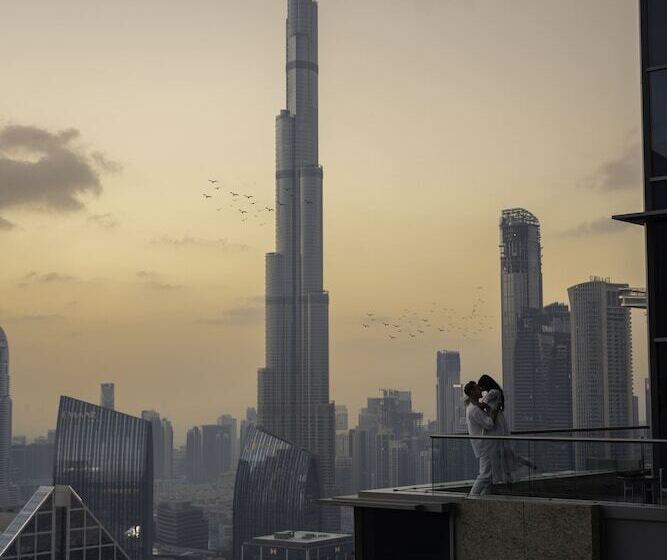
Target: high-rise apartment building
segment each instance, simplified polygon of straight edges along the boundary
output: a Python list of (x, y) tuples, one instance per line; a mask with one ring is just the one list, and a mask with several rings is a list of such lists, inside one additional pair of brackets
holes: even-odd
[[(516, 416), (521, 413), (522, 400), (527, 396), (523, 391), (523, 380), (517, 378), (515, 359), (517, 336), (520, 330), (522, 318), (532, 311), (541, 310), (543, 304), (541, 236), (539, 220), (531, 213), (524, 209), (516, 208), (502, 211), (500, 222), (501, 291), (503, 384), (509, 412), (508, 419), (512, 425)], [(526, 383), (533, 384), (530, 378)], [(531, 369), (524, 366), (523, 371)]]
[(156, 537), (158, 542), (171, 546), (204, 550), (208, 549), (208, 523), (202, 509), (186, 501), (176, 501), (160, 503), (157, 508), (157, 526)]
[(100, 387), (100, 406), (111, 409), (111, 410), (115, 410), (115, 387), (114, 383), (102, 383)]
[(249, 407), (246, 411), (246, 418), (240, 422), (239, 437), (239, 450), (240, 448), (239, 458), (245, 446), (246, 437), (250, 428), (256, 426), (257, 422), (257, 412), (255, 408)]
[(225, 426), (230, 439), (231, 451), (231, 455), (229, 455), (229, 467), (226, 472), (235, 469), (239, 458), (239, 441), (238, 422), (236, 418), (228, 414), (222, 414), (217, 421), (218, 425)]
[(56, 435), (54, 469), (54, 484), (71, 486), (132, 560), (150, 560), (152, 555), (153, 499), (153, 448), (151, 444), (151, 422), (64, 396), (60, 400)]
[(9, 349), (8, 340), (4, 331), (0, 326), (0, 507), (5, 507), (10, 506), (10, 489), (11, 467), (10, 461), (12, 442), (12, 401), (10, 396), (9, 377)]
[[(258, 425), (302, 448), (309, 449), (316, 457), (323, 495), (331, 495), (334, 490), (334, 407), (329, 398), (329, 368), (328, 295), (323, 286), (323, 225), (322, 196), (323, 171), (318, 158), (318, 4), (312, 0), (289, 0), (286, 33), (287, 108), (278, 115), (276, 121), (276, 251), (266, 256), (266, 365), (258, 373)], [(328, 524), (336, 528), (333, 517)]]
[(593, 278), (587, 282), (568, 288), (571, 310), (573, 428), (625, 427), (632, 424), (632, 349), (630, 309), (620, 306), (619, 289), (628, 288), (628, 284), (615, 284), (600, 278)]
[(152, 429), (153, 462), (154, 474), (154, 479), (159, 480), (165, 478), (164, 466), (165, 464), (165, 440), (162, 420), (159, 413), (154, 410), (144, 410), (141, 414), (141, 418), (151, 423)]
[(202, 433), (200, 428), (196, 426), (187, 432), (186, 443), (186, 449), (185, 468), (187, 480), (191, 483), (198, 483), (203, 481), (203, 469)]
[(161, 421), (162, 425), (163, 449), (163, 465), (162, 474), (164, 479), (169, 479), (173, 478), (174, 453), (173, 436), (173, 427), (171, 422), (164, 417)]
[(443, 350), (437, 352), (436, 359), (436, 405), (437, 429), (439, 433), (457, 433), (465, 430), (465, 410), (461, 385), (461, 365), (460, 352)]

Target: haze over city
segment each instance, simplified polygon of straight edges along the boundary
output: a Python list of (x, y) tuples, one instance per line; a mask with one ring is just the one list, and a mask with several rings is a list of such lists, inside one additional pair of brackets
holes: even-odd
[[(1, 316), (11, 344), (14, 433), (37, 435), (54, 426), (57, 397), (63, 393), (96, 402), (100, 381), (116, 382), (118, 409), (133, 413), (153, 407), (172, 420), (181, 441), (186, 427), (214, 420), (223, 411), (240, 417), (256, 403), (257, 371), (264, 361), (264, 253), (273, 250), (274, 163), (274, 117), (284, 103), (284, 2), (264, 0), (93, 4), (74, 0), (62, 3), (25, 2), (4, 7), (0, 35), (4, 81), (0, 105), (0, 176), (31, 179), (19, 192), (0, 188)], [(567, 300), (566, 288), (595, 274), (640, 287), (644, 286), (643, 231), (612, 223), (608, 216), (641, 208), (639, 52), (636, 2), (628, 0), (551, 1), (323, 0), (320, 4), (320, 159), (325, 167), (325, 285), (331, 293), (331, 397), (354, 411), (382, 386), (413, 390), (415, 408), (434, 418), (435, 351), (444, 348), (462, 350), (462, 379), (501, 371), (500, 348), (498, 222), (501, 209), (518, 206), (531, 210), (542, 222), (545, 303)], [(367, 328), (369, 314), (392, 324), (408, 312), (432, 324), (417, 336), (391, 338), (386, 326)], [(633, 312), (635, 372), (645, 372), (645, 331), (642, 313)], [(243, 194), (254, 197), (264, 212), (241, 214)], [(635, 387), (642, 387), (644, 373), (635, 375)]]

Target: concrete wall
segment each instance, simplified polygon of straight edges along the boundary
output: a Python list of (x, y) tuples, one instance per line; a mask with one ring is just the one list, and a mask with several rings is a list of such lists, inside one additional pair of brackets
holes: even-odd
[(458, 504), (455, 524), (456, 560), (478, 560), (483, 557), (497, 560), (600, 560), (600, 511), (596, 505), (537, 503), (517, 500), (469, 499)]

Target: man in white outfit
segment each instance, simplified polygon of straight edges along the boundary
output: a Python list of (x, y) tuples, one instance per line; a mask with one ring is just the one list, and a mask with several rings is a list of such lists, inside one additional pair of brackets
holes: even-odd
[[(491, 430), (494, 426), (497, 408), (490, 416), (478, 405), (483, 393), (475, 381), (471, 381), (464, 386), (464, 392), (468, 398), (466, 410), (466, 420), (469, 436), (482, 436), (485, 430)], [(487, 494), (492, 484), (492, 462), (489, 442), (482, 439), (470, 439), (475, 456), (479, 461), (479, 474), (472, 487), (469, 496), (478, 496)]]

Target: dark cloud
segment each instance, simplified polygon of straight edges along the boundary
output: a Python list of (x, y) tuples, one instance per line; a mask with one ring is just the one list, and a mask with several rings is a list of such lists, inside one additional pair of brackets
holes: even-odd
[(256, 297), (244, 298), (239, 300), (238, 304), (226, 310), (223, 310), (219, 315), (198, 320), (197, 323), (213, 326), (233, 326), (237, 327), (242, 326), (255, 325), (261, 323), (264, 318), (264, 296), (258, 296)]
[(167, 246), (175, 248), (180, 248), (197, 247), (215, 249), (226, 251), (235, 251), (244, 252), (252, 249), (252, 247), (245, 244), (233, 243), (224, 238), (214, 239), (207, 239), (188, 236), (177, 238), (167, 236), (163, 236), (153, 240), (154, 244)]
[(609, 217), (601, 217), (592, 221), (582, 223), (570, 229), (561, 232), (561, 236), (566, 237), (575, 237), (614, 234), (621, 232), (632, 226), (626, 223), (613, 220)]
[(17, 228), (16, 227), (15, 224), (1, 217), (0, 218), (0, 231), (9, 231)]
[(643, 184), (642, 175), (642, 149), (639, 140), (633, 140), (628, 145), (624, 151), (618, 157), (612, 158), (602, 163), (598, 168), (594, 174), (581, 181), (580, 186), (584, 188), (603, 191), (618, 191), (634, 189), (641, 189)]
[(164, 282), (158, 273), (151, 271), (139, 271), (137, 274), (137, 278), (139, 278), (143, 285), (157, 291), (167, 291), (180, 289), (184, 286)]
[(118, 220), (110, 213), (106, 213), (104, 214), (94, 214), (88, 217), (87, 222), (95, 225), (101, 228), (110, 230), (118, 228), (120, 224)]
[(81, 210), (84, 206), (79, 197), (86, 194), (100, 195), (102, 188), (99, 174), (120, 171), (120, 166), (108, 160), (98, 151), (88, 155), (79, 149), (74, 143), (81, 136), (77, 129), (69, 129), (55, 133), (37, 127), (11, 125), (0, 129), (0, 208), (16, 206), (24, 206), (61, 212)]

